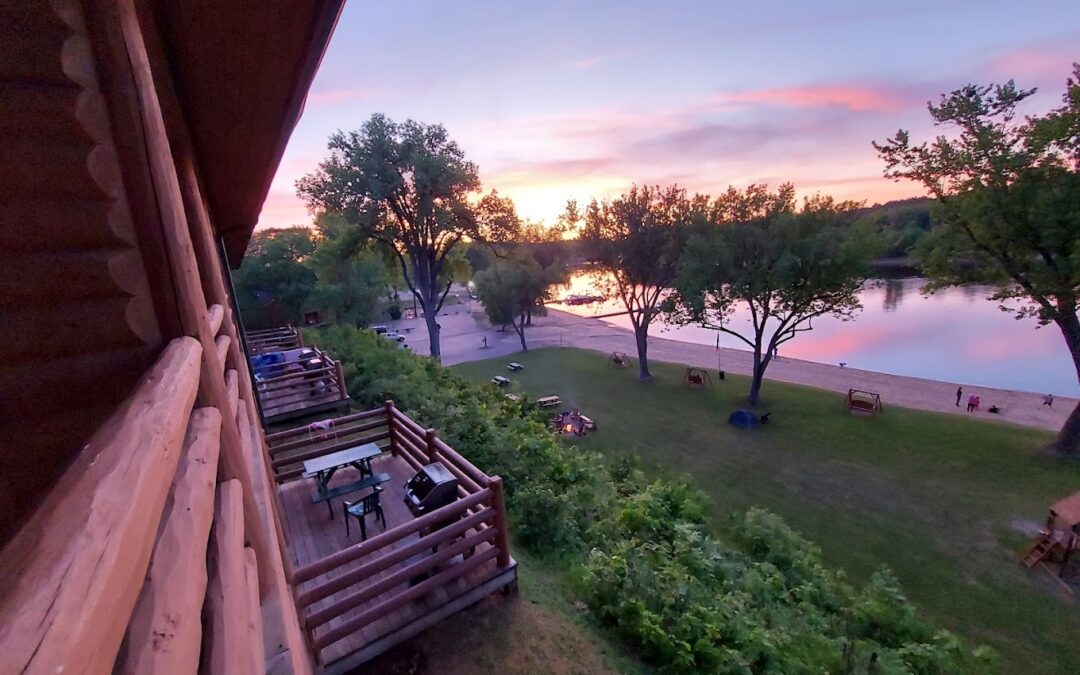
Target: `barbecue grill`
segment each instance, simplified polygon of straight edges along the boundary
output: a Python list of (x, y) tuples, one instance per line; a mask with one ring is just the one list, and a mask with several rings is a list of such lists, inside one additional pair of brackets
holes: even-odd
[(451, 474), (441, 462), (435, 462), (421, 468), (416, 475), (404, 485), (404, 502), (415, 518), (436, 510), (456, 500), (458, 488), (458, 479)]

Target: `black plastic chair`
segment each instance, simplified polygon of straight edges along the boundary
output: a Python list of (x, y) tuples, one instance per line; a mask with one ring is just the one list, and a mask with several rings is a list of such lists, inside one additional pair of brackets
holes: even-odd
[(346, 537), (349, 537), (349, 516), (353, 516), (358, 520), (363, 540), (367, 539), (366, 526), (366, 518), (368, 514), (374, 513), (377, 521), (381, 522), (384, 530), (386, 529), (385, 515), (380, 503), (381, 487), (376, 486), (371, 493), (354, 502), (343, 501), (343, 508), (346, 532)]

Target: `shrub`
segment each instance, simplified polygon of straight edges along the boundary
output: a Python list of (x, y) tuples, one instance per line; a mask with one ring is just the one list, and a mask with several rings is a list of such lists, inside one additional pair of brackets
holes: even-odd
[(649, 662), (671, 672), (772, 673), (864, 673), (872, 666), (880, 673), (944, 674), (993, 671), (993, 654), (985, 647), (970, 651), (953, 635), (922, 622), (888, 569), (879, 571), (863, 589), (855, 589), (841, 572), (825, 567), (819, 549), (785, 524), (778, 516), (757, 508), (733, 516), (717, 537), (708, 519), (708, 502), (701, 492), (677, 480), (647, 481), (635, 457), (622, 457), (608, 464), (599, 454), (576, 448), (547, 431), (543, 414), (527, 404), (508, 400), (494, 387), (473, 385), (431, 361), (396, 348), (377, 336), (342, 325), (306, 335), (341, 359), (352, 398), (362, 407), (374, 407), (391, 398), (408, 414), (439, 429), (440, 435), (485, 471), (503, 476), (515, 542), (541, 555), (561, 561), (597, 617)]

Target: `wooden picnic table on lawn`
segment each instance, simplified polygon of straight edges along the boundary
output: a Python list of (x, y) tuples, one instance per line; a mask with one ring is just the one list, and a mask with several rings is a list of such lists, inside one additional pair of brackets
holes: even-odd
[(551, 395), (553, 396), (548, 396), (537, 399), (537, 403), (542, 407), (551, 407), (559, 405), (562, 403), (561, 399), (557, 396)]
[(511, 380), (501, 375), (491, 378), (491, 382), (499, 386), (505, 386), (510, 384)]
[(304, 462), (304, 477), (315, 477), (320, 491), (325, 491), (333, 475), (337, 470), (346, 466), (355, 466), (362, 476), (370, 476), (372, 472), (370, 460), (380, 454), (382, 450), (374, 443), (367, 443), (362, 445), (349, 448), (308, 460)]
[(516, 362), (512, 362), (507, 365), (507, 369), (511, 371), (518, 371), (524, 368), (522, 365)]

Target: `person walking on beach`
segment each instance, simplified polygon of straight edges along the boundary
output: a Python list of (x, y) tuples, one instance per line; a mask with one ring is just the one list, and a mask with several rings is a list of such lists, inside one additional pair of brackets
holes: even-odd
[(1053, 394), (1047, 394), (1043, 396), (1043, 405), (1048, 407), (1052, 409), (1054, 398)]
[(963, 392), (963, 391), (962, 387), (958, 387), (958, 388), (956, 392), (956, 404), (955, 402), (956, 407), (959, 407)]
[(967, 412), (971, 412), (975, 409), (976, 403), (977, 398), (975, 394), (971, 394), (968, 398), (967, 405)]

